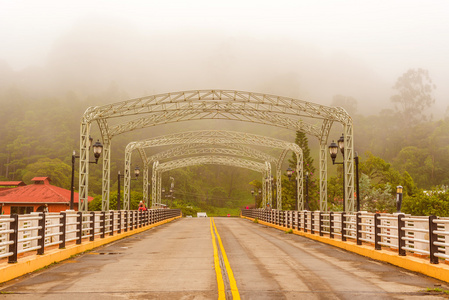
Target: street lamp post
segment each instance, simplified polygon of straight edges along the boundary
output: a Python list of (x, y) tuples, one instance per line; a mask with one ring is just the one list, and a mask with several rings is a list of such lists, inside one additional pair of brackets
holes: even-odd
[[(117, 202), (117, 210), (121, 210), (121, 178), (123, 178), (126, 176), (120, 174), (120, 171), (118, 171), (118, 185)], [(130, 179), (132, 180), (136, 180), (140, 173), (140, 169), (137, 165), (134, 170), (135, 179)]]
[[(74, 150), (72, 154), (72, 162), (71, 191), (70, 206), (70, 210), (74, 210), (74, 187), (75, 167), (75, 162), (76, 158), (78, 158), (81, 156), (77, 156), (75, 150)], [(96, 161), (89, 161), (89, 163), (93, 163), (97, 164), (98, 160), (101, 155), (103, 149), (103, 145), (97, 139), (97, 142), (93, 145), (93, 149), (95, 160)], [(89, 137), (89, 151), (91, 147), (93, 139), (92, 137)]]
[[(332, 142), (329, 146), (329, 151), (332, 159), (333, 165), (338, 164), (342, 164), (343, 166), (343, 211), (346, 211), (345, 194), (345, 180), (344, 151), (344, 135), (342, 134), (338, 141), (338, 146), (333, 140)], [(356, 195), (357, 207), (357, 211), (360, 211), (359, 185), (359, 183), (358, 169), (359, 161), (357, 153), (357, 151), (356, 154), (354, 158), (356, 167)], [(341, 162), (335, 162), (335, 158), (336, 158), (338, 152), (338, 148), (339, 148), (341, 152), (343, 157), (343, 161)]]
[(269, 178), (268, 175), (265, 179), (265, 184), (267, 193), (266, 194), (266, 202), (267, 200), (266, 207), (264, 208), (269, 208), (270, 206), (269, 201), (269, 197), (270, 195), (268, 194), (269, 188)]
[(254, 188), (253, 190), (252, 188), (251, 193), (255, 198), (255, 207), (253, 208), (257, 208), (257, 204), (256, 197), (254, 192)]
[(306, 189), (305, 187), (306, 191), (305, 208), (307, 210), (309, 210), (309, 193), (308, 189), (309, 175), (308, 170), (306, 173)]
[(401, 211), (402, 202), (403, 196), (403, 187), (401, 186), (397, 186), (397, 197), (396, 201), (397, 213), (400, 213)]

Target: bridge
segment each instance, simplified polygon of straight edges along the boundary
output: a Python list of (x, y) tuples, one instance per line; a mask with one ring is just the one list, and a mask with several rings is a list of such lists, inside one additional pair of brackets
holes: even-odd
[[(78, 299), (82, 297), (95, 299), (124, 298), (260, 299), (295, 298), (305, 299), (378, 298), (416, 298), (448, 290), (449, 269), (446, 263), (449, 258), (449, 219), (432, 216), (407, 216), (403, 214), (378, 214), (359, 212), (355, 209), (355, 187), (357, 175), (354, 169), (354, 148), (352, 118), (342, 109), (284, 97), (228, 90), (198, 90), (154, 95), (87, 109), (81, 120), (80, 142), (79, 157), (79, 211), (70, 210), (59, 213), (34, 213), (27, 215), (4, 215), (0, 217), (0, 297), (7, 299), (61, 298)], [(274, 172), (277, 191), (276, 208), (272, 209), (271, 184), (263, 184), (261, 207), (241, 210), (240, 218), (187, 218), (177, 209), (161, 209), (161, 178), (163, 173), (176, 168), (204, 164), (221, 164), (250, 169), (261, 173), (262, 182)], [(129, 142), (125, 150), (124, 187), (124, 210), (111, 210), (109, 204), (110, 184), (111, 144), (114, 137), (127, 132), (168, 123), (200, 120), (217, 119), (268, 125), (305, 133), (317, 139), (319, 144), (319, 174), (320, 210), (312, 212), (304, 209), (303, 154), (298, 145), (287, 141), (241, 132), (210, 130), (180, 132)], [(334, 122), (342, 125), (344, 160), (344, 211), (331, 213), (327, 207), (328, 136)], [(102, 211), (88, 211), (87, 198), (89, 186), (89, 175), (91, 126), (97, 122), (102, 142), (97, 141), (96, 160), (102, 147)], [(288, 151), (295, 153), (297, 163), (295, 170), (297, 208), (285, 211), (282, 204), (282, 165)], [(138, 153), (143, 163), (143, 200), (151, 209), (144, 211), (130, 210), (131, 164), (133, 151)], [(172, 147), (151, 155), (147, 151), (148, 147)], [(269, 147), (270, 154), (261, 150)]]
[(146, 211), (118, 211), (81, 213), (39, 213), (1, 218), (0, 273), (2, 299), (66, 298), (71, 299), (148, 298), (181, 299), (188, 298), (211, 299), (249, 299), (297, 298), (301, 299), (382, 298), (416, 298), (449, 289), (449, 267), (443, 261), (448, 257), (442, 250), (441, 236), (449, 236), (449, 231), (444, 229), (449, 221), (443, 218), (361, 213), (354, 214), (256, 209), (242, 210), (241, 218), (182, 218), (179, 210), (153, 209)]

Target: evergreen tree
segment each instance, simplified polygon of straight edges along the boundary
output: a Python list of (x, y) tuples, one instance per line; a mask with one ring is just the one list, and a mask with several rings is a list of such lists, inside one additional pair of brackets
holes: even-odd
[[(295, 142), (302, 150), (303, 154), (303, 175), (304, 189), (304, 201), (306, 201), (306, 177), (308, 177), (308, 188), (309, 210), (315, 210), (319, 209), (319, 201), (318, 180), (315, 174), (316, 167), (313, 164), (314, 161), (310, 154), (310, 149), (308, 143), (308, 138), (304, 132), (296, 131), (296, 135)], [(296, 155), (297, 154), (293, 153), (292, 158), (289, 162), (290, 167), (294, 170), (296, 169), (297, 161)], [(295, 184), (289, 185), (287, 194), (294, 198), (295, 192)], [(291, 177), (293, 182), (294, 180), (293, 176)]]

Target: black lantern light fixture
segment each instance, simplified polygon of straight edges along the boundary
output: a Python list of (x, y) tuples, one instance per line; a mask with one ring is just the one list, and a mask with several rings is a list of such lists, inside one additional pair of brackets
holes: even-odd
[[(333, 140), (332, 142), (329, 146), (329, 152), (332, 159), (332, 161), (333, 165), (338, 164), (342, 164), (343, 166), (343, 211), (346, 211), (345, 194), (345, 167), (344, 163), (345, 153), (344, 154), (345, 146), (345, 138), (343, 133), (342, 135), (337, 142), (338, 146)], [(358, 168), (359, 164), (358, 155), (356, 151), (354, 159), (356, 167), (356, 193), (357, 211), (360, 211), (359, 187), (359, 183)], [(339, 148), (343, 157), (343, 161), (341, 162), (335, 162), (338, 152)]]
[[(125, 175), (121, 175), (120, 171), (118, 171), (118, 185), (117, 202), (117, 210), (121, 210), (121, 179), (124, 178)], [(136, 180), (140, 174), (140, 170), (139, 166), (136, 166), (134, 170), (134, 172), (135, 178), (133, 179), (131, 177), (131, 180)]]
[[(75, 149), (72, 154), (72, 158), (71, 183), (71, 191), (70, 206), (70, 210), (74, 210), (74, 186), (75, 168), (75, 164), (76, 158), (77, 158), (81, 157), (77, 155)], [(103, 145), (97, 139), (97, 142), (93, 145), (93, 149), (95, 160), (96, 161), (89, 161), (89, 163), (93, 163), (97, 164), (100, 157), (103, 149)], [(92, 146), (93, 137), (89, 136), (89, 141), (88, 146), (89, 144), (89, 151)]]

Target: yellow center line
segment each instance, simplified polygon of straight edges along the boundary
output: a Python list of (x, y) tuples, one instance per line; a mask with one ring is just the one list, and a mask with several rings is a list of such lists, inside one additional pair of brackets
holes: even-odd
[(212, 217), (210, 220), (210, 225), (212, 240), (214, 252), (214, 260), (215, 270), (217, 278), (218, 289), (219, 295), (218, 299), (220, 300), (222, 299), (226, 299), (225, 294), (225, 290), (224, 283), (222, 275), (222, 273), (219, 261), (218, 252), (215, 236), (213, 230), (212, 221)]
[(219, 244), (225, 265), (229, 280), (233, 299), (240, 299), (240, 297), (236, 282), (230, 265), (225, 251), (222, 242), (221, 238), (218, 232), (214, 221), (213, 218), (211, 218)]

